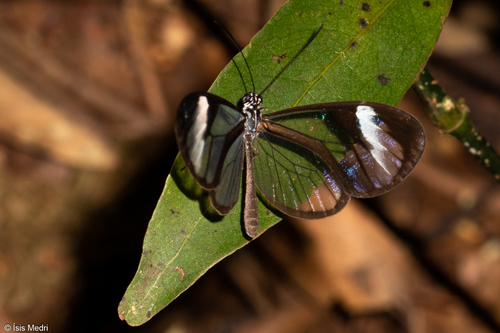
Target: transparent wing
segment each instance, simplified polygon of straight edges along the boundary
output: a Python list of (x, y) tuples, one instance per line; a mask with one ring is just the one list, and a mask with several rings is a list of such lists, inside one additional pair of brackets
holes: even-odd
[(241, 134), (234, 142), (226, 154), (218, 188), (210, 191), (210, 199), (213, 207), (222, 215), (228, 214), (237, 202), (239, 197), (243, 163), (243, 141), (242, 143), (243, 134)]
[[(382, 194), (398, 185), (411, 171), (419, 159), (424, 149), (425, 143), (425, 137), (423, 129), (417, 120), (406, 112), (388, 105), (370, 102), (338, 102), (301, 106), (269, 114), (264, 116), (264, 121), (272, 121), (314, 139), (330, 152), (334, 159), (331, 163), (339, 164), (340, 168), (330, 166), (335, 173), (333, 177), (337, 185), (351, 196), (360, 197), (369, 197)], [(293, 186), (287, 191), (294, 191)]]
[(222, 172), (228, 169), (225, 163), (232, 163), (236, 152), (232, 152), (233, 156), (228, 159), (226, 156), (231, 147), (242, 147), (234, 144), (242, 134), (244, 125), (244, 116), (235, 106), (220, 97), (204, 92), (196, 92), (187, 95), (181, 103), (177, 114), (175, 131), (179, 149), (188, 169), (200, 185), (207, 189), (216, 189), (219, 185)]
[[(254, 150), (253, 155), (253, 162), (255, 183), (260, 192), (265, 196), (270, 203), (283, 212), (288, 215), (301, 218), (319, 218), (334, 214), (346, 205), (350, 197), (342, 188), (342, 182), (338, 176), (342, 177), (342, 172), (340, 166), (326, 149), (319, 147), (306, 147), (298, 142), (305, 137), (299, 133), (295, 133), (291, 130), (270, 124), (263, 124), (267, 129), (259, 132), (253, 143)], [(284, 137), (288, 134), (294, 137)], [(271, 125), (268, 129), (266, 125)]]

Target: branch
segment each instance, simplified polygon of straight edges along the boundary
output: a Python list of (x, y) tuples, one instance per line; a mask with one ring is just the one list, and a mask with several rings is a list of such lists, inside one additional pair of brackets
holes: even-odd
[(462, 142), (471, 154), (474, 155), (485, 168), (492, 173), (495, 179), (500, 182), (500, 157), (490, 144), (479, 132), (471, 122), (469, 118), (469, 108), (461, 98), (457, 103), (449, 95), (448, 96), (425, 68), (419, 76), (413, 85), (413, 87), (426, 107), (428, 114), (435, 124), (443, 133), (452, 135)]

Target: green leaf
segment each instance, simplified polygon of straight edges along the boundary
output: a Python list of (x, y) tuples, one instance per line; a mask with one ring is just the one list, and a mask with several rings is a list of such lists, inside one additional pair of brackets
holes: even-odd
[[(257, 93), (262, 90), (294, 56), (323, 23), (324, 27), (317, 37), (285, 72), (263, 94), (265, 108), (269, 111), (312, 103), (357, 100), (375, 101), (395, 105), (402, 97), (425, 64), (438, 37), (452, 0), (391, 0), (363, 1), (339, 0), (331, 1), (317, 0), (301, 1), (288, 1), (245, 48), (244, 53), (252, 72)], [(185, 290), (210, 268), (225, 257), (248, 243), (242, 228), (243, 207), (238, 203), (229, 215), (222, 218), (211, 208), (207, 195), (194, 181), (178, 155), (151, 220), (145, 237), (142, 258), (137, 272), (119, 306), (119, 316), (134, 327), (146, 322)], [(253, 89), (249, 75), (241, 56), (237, 56), (221, 73), (209, 91), (237, 104), (244, 94)], [(260, 234), (281, 219), (259, 202)]]

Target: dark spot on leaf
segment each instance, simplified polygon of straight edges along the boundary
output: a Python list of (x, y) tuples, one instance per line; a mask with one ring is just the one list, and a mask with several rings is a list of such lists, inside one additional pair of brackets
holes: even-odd
[(330, 17), (332, 15), (330, 11), (328, 14)]
[(368, 12), (371, 8), (371, 6), (367, 3), (363, 3), (362, 5), (362, 9), (363, 11), (367, 11)]
[(186, 166), (184, 166), (179, 170), (182, 171), (187, 168), (186, 167)]
[(186, 235), (186, 234), (185, 230), (181, 229), (180, 231), (182, 235)]
[(339, 3), (339, 5), (343, 5), (344, 1), (342, 0), (340, 0)]
[(281, 61), (287, 57), (287, 53), (284, 54), (280, 56), (273, 55), (272, 58), (272, 60), (278, 64), (281, 64)]
[(359, 22), (362, 28), (366, 27), (368, 24), (367, 20), (364, 18), (360, 18)]
[(146, 317), (149, 318), (151, 317), (151, 311), (149, 311), (146, 313)]
[(147, 255), (151, 254), (152, 250), (144, 250), (142, 254), (143, 256), (147, 256)]
[(352, 42), (354, 43), (351, 43), (350, 47), (351, 49), (355, 49), (357, 46), (357, 42)]
[(151, 264), (148, 266), (151, 268), (153, 268), (153, 265)]
[(423, 4), (424, 7), (430, 7), (431, 5), (430, 1), (424, 1)]
[(158, 267), (162, 267), (163, 265), (163, 263), (159, 262), (157, 264)]
[(378, 80), (382, 86), (386, 86), (390, 80), (390, 78), (386, 77), (385, 74), (379, 74), (377, 77)]
[(297, 16), (301, 17), (305, 14), (301, 13)]

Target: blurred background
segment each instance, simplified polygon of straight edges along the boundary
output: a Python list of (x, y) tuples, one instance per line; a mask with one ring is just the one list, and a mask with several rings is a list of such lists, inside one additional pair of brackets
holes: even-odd
[[(173, 121), (179, 100), (193, 90), (206, 90), (235, 53), (235, 49), (212, 23), (215, 18), (229, 29), (243, 47), (282, 4), (283, 0), (156, 0), (56, 1), (0, 1), (0, 332), (6, 323), (49, 325), (49, 332), (416, 332), (500, 332), (500, 191), (495, 181), (454, 138), (442, 135), (429, 122), (416, 95), (410, 90), (399, 106), (417, 117), (426, 128), (428, 141), (423, 159), (403, 184), (382, 197), (363, 201), (353, 200), (344, 211), (324, 221), (284, 220), (255, 241), (218, 264), (164, 310), (141, 327), (133, 328), (119, 320), (116, 308), (138, 266), (144, 234), (177, 151), (173, 133)], [(494, 147), (500, 152), (500, 4), (494, 0), (456, 0), (427, 68), (453, 98), (464, 98), (470, 107), (472, 120)]]

